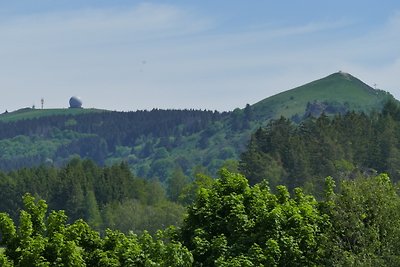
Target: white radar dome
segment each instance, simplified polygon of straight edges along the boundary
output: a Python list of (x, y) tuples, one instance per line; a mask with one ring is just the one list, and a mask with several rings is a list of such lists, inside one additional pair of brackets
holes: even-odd
[(82, 108), (82, 101), (79, 97), (75, 96), (74, 96), (72, 97), (71, 97), (69, 101), (70, 107), (71, 108)]

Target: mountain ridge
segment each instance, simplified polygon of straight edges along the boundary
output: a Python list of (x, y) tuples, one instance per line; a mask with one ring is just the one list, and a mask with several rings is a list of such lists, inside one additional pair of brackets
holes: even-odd
[[(271, 119), (275, 119), (281, 116), (291, 118), (296, 115), (305, 115), (307, 103), (320, 102), (330, 102), (335, 104), (340, 103), (343, 105), (347, 103), (346, 111), (354, 110), (355, 111), (369, 112), (378, 107), (382, 107), (383, 103), (390, 99), (396, 99), (389, 93), (379, 89), (375, 89), (348, 73), (340, 71), (294, 88), (286, 90), (261, 100), (251, 105), (252, 108), (257, 118), (265, 120)], [(43, 116), (64, 115), (79, 115), (89, 113), (114, 112), (114, 111), (103, 109), (89, 108), (76, 109), (66, 108), (40, 109), (27, 108), (22, 108), (15, 111), (0, 114), (0, 121), (4, 122), (29, 119), (39, 118)], [(360, 98), (355, 101), (348, 99), (351, 95), (354, 98)], [(326, 92), (330, 90), (335, 90), (338, 95), (336, 95), (332, 92)], [(117, 111), (120, 112), (136, 112), (134, 111)], [(299, 95), (303, 95), (300, 99), (296, 99)], [(303, 101), (305, 97), (308, 101)]]
[(271, 120), (284, 116), (298, 123), (310, 116), (319, 116), (322, 112), (328, 115), (341, 114), (352, 110), (363, 112), (382, 109), (385, 102), (394, 98), (389, 93), (371, 88), (360, 80), (348, 74), (335, 73), (326, 77), (262, 100), (255, 104), (229, 112), (193, 110), (160, 110), (123, 112), (83, 109), (32, 110), (26, 109), (0, 115), (0, 169), (7, 170), (44, 164), (53, 164), (60, 167), (74, 156), (91, 159), (104, 166), (123, 161), (127, 162), (134, 173), (141, 177), (166, 181), (175, 168), (181, 168), (186, 175), (192, 175), (194, 168), (201, 167), (212, 175), (222, 166), (233, 166), (246, 147), (251, 135), (256, 129), (265, 125)]

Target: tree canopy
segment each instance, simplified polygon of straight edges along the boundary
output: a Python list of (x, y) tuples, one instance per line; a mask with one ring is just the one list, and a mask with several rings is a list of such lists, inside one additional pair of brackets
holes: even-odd
[(359, 114), (353, 112), (333, 117), (322, 115), (318, 118), (310, 118), (299, 124), (295, 124), (287, 118), (282, 118), (272, 121), (265, 127), (258, 129), (252, 136), (246, 151), (242, 154), (239, 169), (249, 180), (251, 184), (256, 184), (265, 179), (274, 187), (280, 184), (287, 185), (291, 191), (296, 187), (301, 186), (308, 192), (316, 193), (321, 192), (324, 177), (331, 176), (337, 181), (362, 176), (374, 175), (378, 173), (387, 173), (395, 181), (400, 181), (400, 124), (398, 106), (388, 103), (382, 114), (374, 114), (369, 115)]
[(68, 219), (63, 211), (52, 211), (48, 214), (46, 202), (27, 194), (23, 197), (24, 209), (20, 211), (18, 225), (7, 213), (0, 213), (0, 245), (4, 248), (0, 253), (0, 266), (400, 266), (400, 198), (398, 189), (385, 174), (343, 181), (337, 191), (333, 178), (327, 177), (326, 182), (324, 199), (319, 201), (311, 195), (306, 194), (298, 187), (291, 194), (285, 186), (278, 186), (274, 194), (265, 182), (251, 186), (243, 175), (221, 170), (219, 177), (210, 187), (199, 189), (193, 204), (187, 208), (187, 216), (180, 228), (171, 227), (151, 235), (145, 231), (140, 234), (129, 233), (125, 234), (116, 230), (106, 230), (102, 235), (81, 219), (68, 223)]

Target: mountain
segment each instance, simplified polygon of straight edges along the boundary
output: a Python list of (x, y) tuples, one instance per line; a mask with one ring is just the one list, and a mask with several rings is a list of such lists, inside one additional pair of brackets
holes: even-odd
[(349, 74), (340, 72), (265, 99), (253, 105), (248, 105), (242, 109), (238, 108), (231, 112), (204, 111), (198, 110), (164, 110), (154, 109), (150, 111), (121, 112), (92, 109), (24, 109), (0, 115), (0, 169), (9, 170), (42, 164), (63, 165), (73, 157), (90, 158), (102, 165), (108, 165), (125, 160), (137, 176), (166, 181), (176, 169), (181, 169), (188, 177), (199, 171), (208, 172), (213, 175), (221, 166), (235, 168), (239, 155), (245, 150), (251, 135), (256, 129), (264, 125), (270, 120), (285, 116), (297, 122), (309, 116), (318, 116), (322, 113), (329, 114), (344, 113), (351, 110), (367, 112), (375, 110), (380, 111), (386, 101), (395, 99), (389, 93), (374, 89)]
[(369, 86), (360, 80), (345, 72), (337, 72), (326, 77), (287, 91), (278, 94), (265, 99), (253, 105), (254, 113), (258, 119), (263, 119), (278, 118), (282, 116), (289, 118), (300, 118), (305, 115), (317, 115), (323, 112), (330, 114), (344, 113), (350, 111), (364, 112), (368, 113), (374, 110), (379, 111), (383, 107), (384, 103), (390, 99), (394, 99), (392, 95), (382, 90), (377, 90)]

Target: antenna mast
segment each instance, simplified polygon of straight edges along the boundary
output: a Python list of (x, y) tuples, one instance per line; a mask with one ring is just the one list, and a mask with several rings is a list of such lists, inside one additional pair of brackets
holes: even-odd
[(44, 103), (44, 98), (41, 98), (41, 109), (43, 109)]

